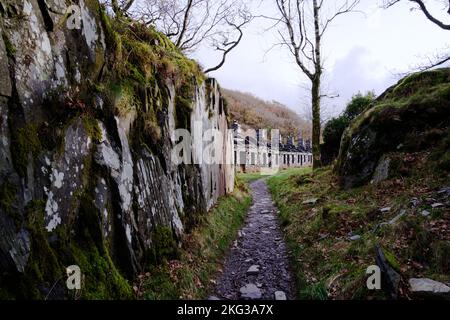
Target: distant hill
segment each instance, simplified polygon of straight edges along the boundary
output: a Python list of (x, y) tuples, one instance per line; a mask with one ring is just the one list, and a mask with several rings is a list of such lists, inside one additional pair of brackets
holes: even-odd
[(297, 140), (300, 134), (306, 138), (310, 137), (311, 127), (309, 123), (293, 111), (284, 105), (275, 101), (268, 102), (256, 97), (250, 93), (246, 93), (225, 89), (221, 90), (228, 103), (228, 107), (230, 114), (232, 120), (238, 121), (244, 130), (251, 128), (256, 129), (279, 129), (283, 137), (294, 136)]

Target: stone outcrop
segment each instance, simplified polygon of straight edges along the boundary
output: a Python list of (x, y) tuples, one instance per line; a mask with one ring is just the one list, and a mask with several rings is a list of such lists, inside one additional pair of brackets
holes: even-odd
[(384, 155), (397, 151), (409, 151), (414, 152), (427, 149), (436, 140), (427, 139), (427, 134), (440, 129), (444, 132), (449, 127), (450, 111), (450, 69), (439, 69), (432, 71), (410, 75), (389, 89), (374, 102), (369, 109), (354, 120), (344, 134), (336, 168), (340, 178), (341, 185), (346, 188), (358, 187), (371, 181), (380, 182), (388, 177), (391, 163)]
[[(0, 298), (63, 298), (68, 296), (61, 279), (69, 265), (79, 265), (85, 277), (84, 298), (125, 298), (131, 295), (130, 287), (125, 278), (131, 279), (154, 260), (161, 233), (181, 244), (185, 233), (224, 195), (234, 190), (234, 171), (231, 164), (176, 164), (171, 160), (175, 128), (190, 129), (201, 122), (203, 130), (218, 129), (224, 142), (223, 160), (234, 151), (228, 132), (227, 112), (217, 83), (213, 80), (206, 80), (195, 63), (183, 56), (164, 36), (129, 21), (113, 21), (96, 0), (67, 1), (63, 0), (7, 0), (0, 3), (0, 230)], [(75, 5), (80, 11), (68, 15), (69, 5)], [(140, 38), (130, 36), (140, 32)]]

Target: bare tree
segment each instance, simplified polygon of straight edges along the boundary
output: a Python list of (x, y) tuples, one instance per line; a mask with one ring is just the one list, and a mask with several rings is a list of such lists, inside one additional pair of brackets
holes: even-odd
[(321, 89), (321, 83), (323, 72), (322, 49), (322, 41), (325, 34), (332, 22), (337, 18), (343, 15), (354, 11), (360, 0), (344, 1), (336, 1), (330, 2), (322, 0), (275, 0), (279, 15), (278, 17), (268, 17), (276, 21), (275, 26), (281, 26), (278, 32), (281, 39), (281, 45), (287, 47), (295, 59), (296, 63), (302, 72), (311, 81), (311, 103), (313, 134), (312, 134), (314, 166), (315, 169), (321, 166), (320, 144), (321, 134), (321, 100), (322, 96)]
[[(439, 27), (444, 30), (450, 30), (450, 22), (446, 22), (440, 17), (438, 17), (434, 14), (433, 14), (429, 8), (429, 4), (425, 1), (419, 0), (384, 0), (383, 3), (384, 8), (389, 8), (395, 5), (400, 2), (405, 2), (407, 1), (411, 3), (415, 6), (414, 9), (418, 9), (424, 14), (427, 19)], [(439, 66), (449, 61), (450, 61), (450, 54), (448, 54), (448, 47), (445, 53), (437, 53), (432, 57), (428, 57), (426, 62), (414, 68), (418, 71), (425, 71)], [(450, 0), (434, 0), (438, 3), (442, 3), (443, 9), (445, 13), (450, 15)]]
[[(408, 1), (417, 5), (420, 10), (421, 10), (428, 20), (429, 20), (441, 28), (445, 30), (450, 30), (450, 23), (446, 23), (438, 18), (430, 12), (426, 3), (422, 0), (384, 0), (384, 8), (388, 8), (400, 2), (403, 2)], [(450, 0), (437, 0), (437, 2), (443, 3), (446, 7), (447, 13), (450, 14)]]
[(143, 0), (138, 3), (135, 10), (131, 13), (134, 17), (148, 25), (153, 25), (168, 36), (180, 50), (186, 53), (194, 51), (201, 45), (205, 44), (222, 53), (222, 59), (216, 66), (206, 69), (205, 73), (215, 71), (223, 66), (229, 53), (238, 46), (243, 37), (243, 29), (253, 18), (244, 0)]

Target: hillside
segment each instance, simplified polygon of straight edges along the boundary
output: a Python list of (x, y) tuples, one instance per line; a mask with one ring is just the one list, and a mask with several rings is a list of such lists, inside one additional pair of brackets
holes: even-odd
[(297, 138), (301, 133), (303, 137), (309, 137), (311, 134), (311, 128), (309, 123), (293, 111), (284, 105), (275, 101), (268, 102), (256, 97), (249, 93), (245, 93), (226, 89), (222, 89), (223, 93), (228, 102), (230, 116), (233, 121), (236, 120), (242, 125), (243, 129), (255, 128), (278, 128), (283, 136), (293, 135)]
[[(281, 223), (285, 226), (287, 243), (293, 253), (293, 265), (297, 277), (299, 298), (308, 299), (412, 299), (435, 298), (449, 299), (450, 269), (450, 100), (450, 69), (441, 69), (433, 71), (410, 75), (388, 90), (373, 103), (369, 108), (353, 121), (344, 134), (338, 159), (335, 168), (327, 167), (312, 173), (308, 171), (291, 171), (270, 179), (269, 185), (280, 212)], [(366, 270), (376, 264), (382, 272), (382, 290), (368, 290)]]

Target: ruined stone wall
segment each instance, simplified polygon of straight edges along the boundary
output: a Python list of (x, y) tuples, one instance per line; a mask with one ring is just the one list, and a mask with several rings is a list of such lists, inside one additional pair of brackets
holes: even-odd
[[(169, 252), (183, 240), (183, 236), (217, 201), (219, 197), (233, 191), (234, 171), (232, 165), (175, 165), (171, 160), (173, 131), (180, 123), (178, 78), (156, 71), (154, 81), (144, 85), (131, 81), (132, 94), (124, 95), (124, 88), (117, 94), (105, 94), (106, 79), (114, 79), (117, 60), (118, 42), (112, 43), (114, 36), (97, 0), (3, 0), (0, 4), (0, 291), (0, 297), (62, 298), (68, 296), (63, 279), (66, 266), (79, 265), (84, 275), (83, 298), (126, 298), (132, 294), (126, 278), (131, 279), (139, 272), (159, 259), (160, 251)], [(206, 129), (214, 128), (223, 132), (225, 153), (232, 152), (233, 143), (228, 139), (228, 121), (220, 89), (214, 80), (197, 80), (193, 84), (194, 93), (188, 102), (187, 123), (201, 121)], [(67, 9), (72, 3), (80, 8), (81, 28), (67, 29)], [(156, 39), (151, 46), (163, 45)]]

